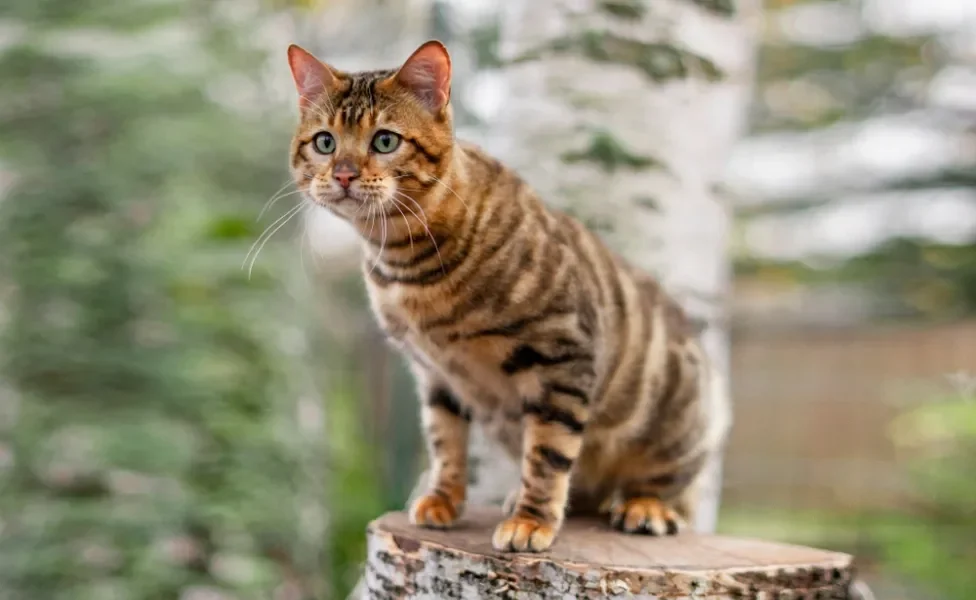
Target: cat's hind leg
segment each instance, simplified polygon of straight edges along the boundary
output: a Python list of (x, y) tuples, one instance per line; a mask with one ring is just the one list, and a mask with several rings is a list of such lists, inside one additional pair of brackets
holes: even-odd
[(694, 523), (702, 475), (701, 468), (702, 461), (693, 461), (674, 473), (623, 482), (610, 509), (610, 522), (613, 527), (624, 532), (657, 536), (675, 535), (687, 528), (687, 524)]

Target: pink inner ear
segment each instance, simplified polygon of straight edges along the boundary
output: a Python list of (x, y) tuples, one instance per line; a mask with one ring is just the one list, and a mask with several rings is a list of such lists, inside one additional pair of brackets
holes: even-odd
[(420, 48), (406, 61), (397, 74), (397, 80), (415, 94), (425, 106), (434, 111), (442, 110), (449, 100), (450, 92), (451, 62), (446, 50), (442, 45), (436, 42), (429, 42)]
[(303, 107), (312, 104), (314, 100), (329, 88), (334, 81), (334, 76), (329, 68), (311, 54), (296, 45), (291, 45), (288, 50), (288, 59), (297, 92), (300, 96), (299, 103)]

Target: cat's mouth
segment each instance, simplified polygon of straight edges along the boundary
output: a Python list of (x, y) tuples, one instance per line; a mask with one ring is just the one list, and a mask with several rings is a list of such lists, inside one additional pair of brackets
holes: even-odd
[(356, 189), (350, 188), (337, 193), (334, 198), (333, 202), (337, 204), (349, 202), (353, 202), (358, 205), (373, 204), (382, 205), (385, 200), (383, 194), (379, 193), (375, 190), (371, 189)]
[(364, 200), (356, 195), (350, 190), (342, 190), (344, 191), (332, 194), (318, 200), (319, 202), (327, 207), (341, 205), (349, 202), (362, 203)]
[(318, 205), (345, 219), (351, 219), (357, 214), (366, 212), (365, 207), (372, 200), (369, 195), (355, 190), (342, 190), (328, 194), (324, 194), (313, 198), (314, 202)]

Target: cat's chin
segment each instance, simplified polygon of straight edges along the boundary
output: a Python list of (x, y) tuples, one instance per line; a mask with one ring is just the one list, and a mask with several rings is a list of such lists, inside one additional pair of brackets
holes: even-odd
[(363, 208), (363, 202), (350, 196), (346, 196), (330, 201), (317, 201), (316, 204), (343, 219), (351, 222), (356, 216), (367, 212)]

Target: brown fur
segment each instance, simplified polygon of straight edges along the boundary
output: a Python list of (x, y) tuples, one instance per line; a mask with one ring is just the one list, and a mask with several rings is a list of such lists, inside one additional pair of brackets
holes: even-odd
[[(446, 50), (434, 41), (420, 47), (399, 71), (342, 73), (294, 47), (288, 53), (301, 96), (301, 121), (292, 146), (291, 164), (296, 180), (311, 200), (348, 220), (363, 237), (365, 277), (374, 313), (393, 344), (406, 355), (417, 381), (431, 465), (431, 488), (410, 510), (415, 524), (447, 528), (461, 516), (465, 499), (468, 428), (473, 419), (483, 424), (521, 464), (522, 482), (509, 503), (509, 516), (497, 529), (492, 542), (497, 549), (541, 551), (553, 542), (569, 505), (580, 510), (608, 510), (612, 523), (625, 531), (663, 535), (677, 532), (682, 519), (691, 519), (702, 468), (724, 434), (726, 410), (714, 394), (708, 363), (679, 306), (649, 277), (619, 259), (597, 237), (573, 218), (548, 208), (517, 175), (476, 147), (454, 140), (449, 101), (450, 63)], [(392, 154), (377, 153), (369, 144), (380, 129), (401, 134), (403, 141)], [(360, 175), (348, 198), (332, 176), (337, 163), (356, 166)], [(339, 147), (333, 155), (317, 154), (313, 139), (321, 131), (331, 132)]]

